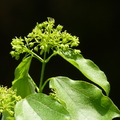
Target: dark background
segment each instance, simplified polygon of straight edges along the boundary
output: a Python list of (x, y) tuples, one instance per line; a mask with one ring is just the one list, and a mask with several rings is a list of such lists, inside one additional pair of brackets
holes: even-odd
[[(98, 1), (88, 0), (90, 1), (84, 0), (5, 0), (0, 2), (0, 84), (11, 86), (11, 81), (15, 78), (13, 73), (15, 68), (21, 60), (17, 61), (9, 55), (10, 50), (11, 52), (11, 47), (10, 43), (13, 37), (26, 36), (33, 29), (37, 22), (41, 23), (42, 22), (47, 20), (47, 17), (53, 17), (56, 21), (56, 25), (59, 24), (63, 25), (66, 30), (73, 35), (78, 36), (81, 42), (79, 48), (81, 50), (84, 57), (90, 59), (95, 62), (106, 75), (111, 85), (110, 97), (120, 109), (120, 49), (120, 36), (119, 34), (120, 30), (119, 8), (120, 4), (115, 1), (105, 1), (107, 0), (102, 1), (96, 0)], [(57, 56), (53, 58), (48, 64), (46, 68), (45, 78), (61, 75), (67, 76), (73, 79), (86, 79), (81, 73), (72, 66), (61, 58)], [(36, 82), (38, 84), (41, 65), (34, 59), (30, 71), (31, 75)]]

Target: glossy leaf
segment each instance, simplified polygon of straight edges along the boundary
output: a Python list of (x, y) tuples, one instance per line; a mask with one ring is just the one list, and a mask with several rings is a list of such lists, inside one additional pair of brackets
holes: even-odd
[(101, 71), (97, 65), (90, 60), (89, 59), (85, 59), (81, 54), (75, 54), (75, 52), (68, 50), (70, 51), (63, 51), (65, 52), (61, 51), (58, 51), (57, 53), (66, 60), (73, 65), (79, 70), (90, 80), (98, 85), (102, 88), (103, 88), (103, 89), (106, 93), (108, 96), (110, 89), (110, 85), (108, 81), (107, 80), (106, 76), (103, 71)]
[(70, 79), (66, 77), (54, 77), (56, 78), (51, 78), (50, 83), (50, 88), (54, 89), (56, 94), (56, 97), (65, 104), (65, 106), (67, 110), (70, 114), (71, 118), (71, 120), (112, 120), (112, 118), (119, 117), (120, 117), (120, 112), (118, 109), (110, 99), (109, 97), (105, 96), (102, 94), (102, 90), (95, 86), (95, 85), (88, 83), (84, 81), (75, 81)]
[(45, 95), (46, 94), (39, 93), (38, 94), (34, 94), (30, 95), (24, 99), (20, 101), (16, 104), (15, 111), (15, 119), (18, 120), (70, 120), (69, 114), (62, 105), (53, 98), (53, 97)]
[(17, 89), (17, 95), (19, 95), (23, 98), (30, 94), (35, 93), (35, 84), (31, 77), (30, 76), (28, 72), (29, 72), (29, 69), (32, 57), (28, 57), (24, 59), (23, 59), (21, 63), (19, 64), (15, 70), (15, 78), (13, 82), (12, 81), (12, 85), (13, 89)]

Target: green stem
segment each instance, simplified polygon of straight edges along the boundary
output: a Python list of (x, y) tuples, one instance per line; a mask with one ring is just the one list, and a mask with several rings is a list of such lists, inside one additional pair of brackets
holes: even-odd
[(43, 84), (41, 88), (41, 91), (43, 91), (43, 90), (46, 85), (51, 79), (47, 79)]
[(41, 62), (44, 62), (44, 60), (39, 56), (31, 50), (30, 50), (27, 48), (26, 48), (29, 54), (30, 53), (31, 54)]
[(41, 93), (43, 88), (42, 87), (44, 75), (46, 62), (45, 59), (46, 61), (46, 51), (44, 54), (44, 61), (42, 63), (42, 67), (40, 79), (39, 89), (39, 93), (40, 91)]
[(48, 61), (54, 56), (58, 54), (56, 52), (52, 52), (54, 53), (50, 55), (46, 60), (46, 62), (50, 62)]

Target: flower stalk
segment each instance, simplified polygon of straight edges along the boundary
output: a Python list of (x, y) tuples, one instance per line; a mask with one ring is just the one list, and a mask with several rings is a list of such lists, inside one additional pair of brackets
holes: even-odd
[(40, 79), (39, 90), (40, 94), (42, 91), (42, 87), (44, 76), (45, 71), (46, 61), (45, 62), (46, 58), (46, 51), (44, 54), (44, 61), (42, 63), (42, 67)]

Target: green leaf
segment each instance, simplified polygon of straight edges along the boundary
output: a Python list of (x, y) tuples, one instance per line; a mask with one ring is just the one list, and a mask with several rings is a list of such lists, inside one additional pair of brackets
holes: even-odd
[(6, 110), (2, 115), (2, 116), (1, 120), (15, 120), (13, 116), (11, 116)]
[(12, 85), (13, 89), (17, 89), (17, 95), (19, 95), (23, 98), (30, 94), (35, 93), (35, 84), (31, 77), (30, 76), (28, 72), (29, 72), (29, 69), (31, 62), (32, 57), (30, 57), (32, 56), (28, 57), (22, 60), (22, 61), (17, 67), (15, 70), (15, 78), (13, 82), (12, 81)]
[(75, 52), (73, 51), (68, 50), (70, 51), (63, 51), (65, 52), (61, 51), (57, 51), (58, 54), (74, 66), (80, 71), (90, 80), (98, 85), (102, 88), (103, 88), (103, 89), (106, 93), (108, 96), (110, 89), (110, 85), (108, 81), (107, 80), (106, 76), (103, 71), (101, 71), (97, 65), (90, 60), (89, 59), (85, 59), (81, 54), (75, 54)]
[(71, 120), (111, 120), (116, 117), (120, 117), (120, 112), (118, 109), (110, 99), (109, 97), (105, 96), (102, 94), (102, 90), (95, 86), (95, 85), (88, 83), (84, 81), (75, 81), (70, 79), (66, 77), (54, 77), (56, 78), (51, 78), (50, 83), (50, 88), (54, 89), (55, 93), (56, 93), (56, 97), (60, 99), (60, 101), (64, 101), (62, 102), (66, 104), (65, 105), (67, 110), (70, 114), (71, 118)]
[(53, 98), (54, 97), (48, 96), (42, 93), (37, 93), (39, 94), (34, 94), (30, 95), (24, 99), (20, 101), (16, 104), (15, 111), (15, 116), (16, 120), (70, 120), (69, 114), (62, 105)]

